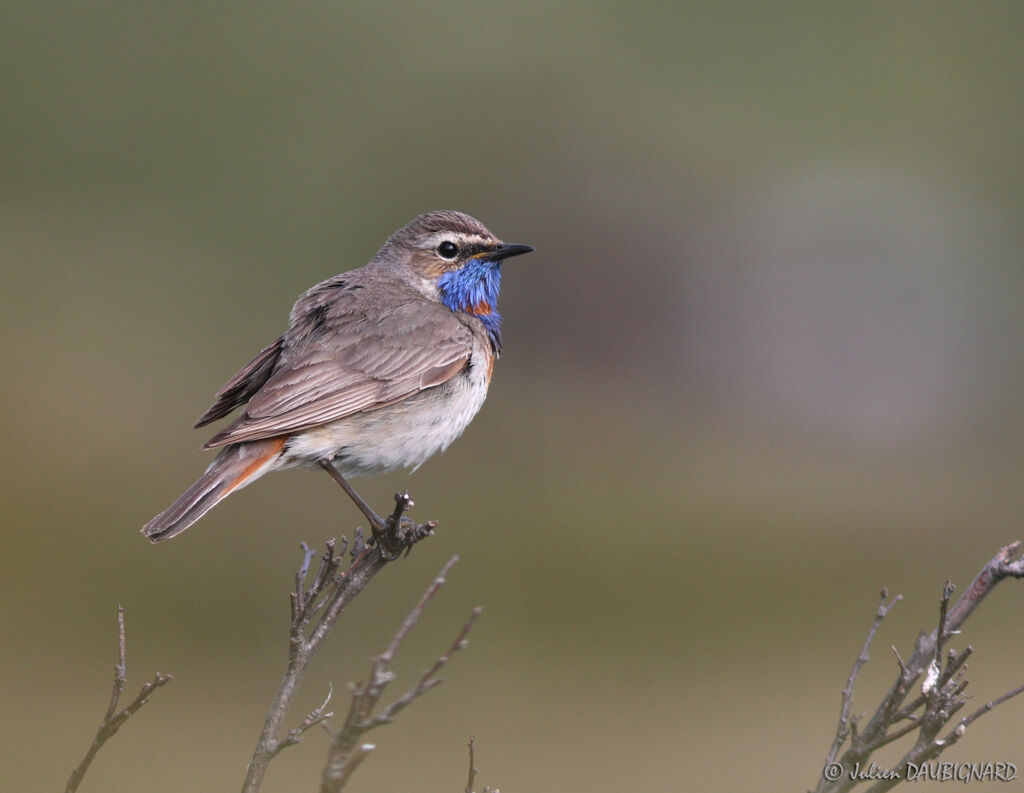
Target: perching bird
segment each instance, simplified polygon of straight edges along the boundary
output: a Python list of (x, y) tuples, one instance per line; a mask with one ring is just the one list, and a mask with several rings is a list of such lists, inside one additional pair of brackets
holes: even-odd
[(372, 514), (343, 478), (418, 466), (457, 438), (479, 410), (486, 396), (494, 362), (501, 350), (500, 317), (496, 309), (503, 259), (533, 251), (529, 246), (503, 243), (475, 218), (452, 210), (423, 214), (393, 234), (366, 266), (326, 279), (303, 294), (292, 308), (288, 330), (264, 349), (217, 393), (215, 402), (194, 425), (199, 428), (243, 406), (245, 411), (203, 446), (221, 450), (202, 476), (174, 503), (144, 526), (141, 532), (155, 542), (173, 537), (188, 528), (224, 498), (270, 471), (302, 465), (322, 465), (333, 475), (370, 518)]

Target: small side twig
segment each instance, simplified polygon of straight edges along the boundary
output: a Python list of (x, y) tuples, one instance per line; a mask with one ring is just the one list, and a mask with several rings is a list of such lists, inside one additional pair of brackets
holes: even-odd
[[(874, 619), (851, 670), (842, 693), (840, 714), (836, 734), (825, 761), (826, 764), (833, 762), (839, 750), (850, 733), (853, 727), (850, 717), (854, 684), (862, 666), (869, 660), (868, 650), (878, 628), (891, 609), (902, 600), (902, 594), (897, 594), (887, 604), (888, 588), (883, 588), (880, 593), (879, 603)], [(900, 654), (896, 653), (898, 660)]]
[(73, 770), (66, 784), (65, 793), (74, 793), (78, 788), (85, 774), (99, 751), (108, 740), (115, 735), (122, 725), (144, 705), (153, 691), (174, 679), (170, 675), (157, 672), (153, 680), (143, 685), (135, 699), (120, 711), (116, 710), (127, 683), (126, 668), (126, 647), (125, 610), (120, 604), (117, 608), (118, 646), (118, 661), (114, 669), (114, 679), (110, 702), (92, 743), (81, 762)]
[(935, 659), (936, 663), (941, 663), (941, 657), (944, 640), (951, 634), (947, 630), (947, 616), (949, 601), (956, 588), (948, 578), (943, 589), (940, 601), (939, 622), (936, 633), (935, 648)]
[(396, 677), (389, 667), (400, 644), (419, 619), (428, 603), (445, 582), (447, 574), (459, 557), (452, 556), (409, 613), (383, 653), (373, 659), (367, 683), (351, 683), (352, 700), (348, 714), (341, 729), (333, 736), (322, 778), (320, 793), (339, 793), (355, 768), (375, 747), (371, 744), (360, 744), (363, 735), (371, 729), (391, 722), (396, 715), (420, 696), (444, 681), (437, 675), (452, 655), (467, 645), (467, 635), (482, 611), (479, 607), (474, 609), (453, 643), (421, 676), (415, 685), (375, 715), (374, 711), (382, 697), (387, 686)]
[(473, 789), (476, 775), (479, 771), (475, 766), (475, 739), (471, 736), (468, 743), (469, 757), (469, 767), (467, 784), (465, 789), (465, 793), (474, 793)]
[(333, 695), (333, 687), (330, 687), (323, 703), (309, 712), (296, 728), (291, 729), (276, 745), (273, 749), (273, 757), (285, 748), (299, 743), (304, 733), (316, 725), (321, 724), (333, 716), (333, 712), (324, 712)]
[[(478, 770), (475, 766), (475, 739), (471, 736), (468, 743), (469, 755), (469, 768), (467, 785), (465, 789), (465, 793), (475, 793), (473, 788)], [(487, 785), (480, 793), (500, 793), (499, 789), (493, 789)]]
[(961, 719), (951, 735), (947, 737), (947, 741), (952, 743), (959, 739), (964, 733), (967, 727), (976, 720), (1000, 705), (1024, 692), (1024, 684), (1016, 688), (989, 702), (979, 708), (968, 716)]

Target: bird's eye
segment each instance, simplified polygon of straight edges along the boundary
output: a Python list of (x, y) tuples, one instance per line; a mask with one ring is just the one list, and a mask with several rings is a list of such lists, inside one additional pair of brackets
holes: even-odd
[(446, 240), (440, 243), (437, 249), (438, 254), (443, 258), (450, 260), (455, 259), (459, 251), (458, 247), (455, 243)]

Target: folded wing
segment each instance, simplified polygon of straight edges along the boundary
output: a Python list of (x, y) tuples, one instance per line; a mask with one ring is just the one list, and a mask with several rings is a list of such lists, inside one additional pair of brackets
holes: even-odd
[[(372, 305), (372, 319), (363, 302), (341, 289), (321, 300), (307, 300), (304, 313), (293, 317), (293, 326), (284, 337), (272, 371), (249, 397), (244, 414), (205, 444), (206, 448), (285, 435), (341, 419), (354, 413), (372, 410), (406, 399), (422, 390), (442, 384), (462, 370), (470, 359), (473, 343), (472, 333), (453, 313), (439, 303), (425, 301), (417, 295), (385, 307)], [(253, 381), (255, 376), (245, 377), (247, 369), (262, 375), (259, 357), (223, 388), (219, 400), (203, 418), (217, 412), (235, 381)]]

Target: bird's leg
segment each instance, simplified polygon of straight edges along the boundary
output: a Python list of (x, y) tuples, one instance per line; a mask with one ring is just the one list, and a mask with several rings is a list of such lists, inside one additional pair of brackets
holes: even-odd
[(367, 504), (349, 484), (339, 471), (335, 468), (330, 460), (323, 459), (318, 462), (343, 489), (371, 524), (371, 528), (375, 536), (387, 527), (387, 522), (370, 508)]
[[(370, 522), (370, 530), (373, 534), (371, 541), (376, 543), (383, 557), (390, 562), (401, 554), (401, 544), (411, 549), (413, 544), (431, 532), (436, 525), (432, 519), (423, 525), (418, 524), (406, 517), (402, 517), (402, 513), (414, 505), (408, 493), (399, 494), (394, 497), (394, 511), (385, 518), (376, 513), (352, 488), (330, 460), (322, 460), (318, 462), (341, 487)], [(398, 537), (399, 528), (413, 534), (408, 538)], [(398, 551), (393, 551), (385, 546), (399, 544)]]

